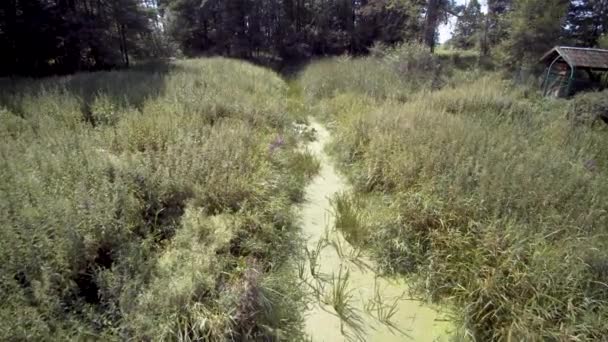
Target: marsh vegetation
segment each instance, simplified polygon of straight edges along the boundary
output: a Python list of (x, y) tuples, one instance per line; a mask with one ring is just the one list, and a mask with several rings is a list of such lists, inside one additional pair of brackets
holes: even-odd
[(462, 70), (418, 47), (404, 46), (388, 50), (382, 57), (328, 59), (308, 66), (300, 77), (306, 99), (333, 133), (334, 139), (330, 149), (340, 169), (350, 180), (352, 190), (335, 197), (336, 226), (352, 244), (372, 252), (377, 263), (386, 273), (407, 276), (417, 294), (434, 301), (449, 299), (461, 310), (465, 338), (479, 341), (498, 340), (600, 340), (607, 336), (608, 302), (606, 238), (608, 191), (605, 180), (607, 175), (606, 127), (598, 118), (607, 93), (581, 95), (572, 100), (541, 98), (533, 85), (515, 85), (502, 74), (473, 67)]
[[(604, 341), (608, 335), (608, 154), (607, 150), (608, 90), (608, 46), (608, 0), (1, 0), (0, 5), (0, 306), (0, 340), (255, 341), (311, 340), (430, 341)], [(569, 95), (573, 92), (592, 90), (567, 99), (541, 98), (538, 82), (542, 77), (546, 93)]]
[[(128, 69), (40, 79), (2, 79), (0, 94), (0, 280), (0, 340), (40, 339), (169, 340), (305, 340), (309, 331), (311, 305), (331, 309), (339, 336), (365, 340), (371, 320), (379, 337), (387, 329), (393, 336), (416, 338), (416, 322), (403, 307), (406, 301), (430, 319), (417, 330), (451, 331), (455, 340), (600, 340), (608, 335), (608, 259), (605, 230), (608, 225), (608, 155), (606, 151), (606, 93), (588, 93), (569, 100), (542, 98), (533, 83), (514, 84), (505, 73), (479, 67), (474, 60), (448, 53), (431, 54), (424, 46), (409, 44), (375, 48), (368, 58), (336, 57), (312, 62), (287, 82), (273, 71), (241, 61), (219, 58), (183, 60)], [(446, 325), (430, 303), (453, 309)], [(329, 130), (310, 122), (310, 115)]]
[(268, 337), (299, 336), (301, 321), (300, 291), (289, 263), (290, 253), (299, 243), (293, 203), (301, 200), (305, 183), (318, 167), (310, 155), (296, 147), (305, 138), (294, 129), (294, 122), (302, 121), (287, 101), (288, 86), (278, 75), (268, 70), (238, 61), (219, 58), (183, 61), (127, 71), (101, 72), (35, 80), (7, 80), (0, 95), (0, 212), (0, 301), (0, 340), (80, 339), (185, 340), (217, 341)]

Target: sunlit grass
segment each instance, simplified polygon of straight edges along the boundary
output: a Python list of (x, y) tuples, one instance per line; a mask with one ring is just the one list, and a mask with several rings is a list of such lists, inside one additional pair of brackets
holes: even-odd
[(181, 61), (148, 69), (89, 73), (35, 80), (24, 79), (4, 83), (0, 93), (0, 209), (3, 213), (0, 219), (0, 298), (4, 303), (0, 313), (0, 340), (77, 338), (155, 340), (192, 340), (259, 339), (265, 336), (297, 336), (300, 330), (299, 287), (291, 281), (297, 277), (286, 271), (291, 252), (299, 244), (292, 204), (301, 199), (305, 183), (318, 171), (318, 162), (300, 147), (308, 138), (294, 128), (301, 115), (288, 104), (288, 85), (275, 73), (243, 62), (218, 58)]
[[(566, 101), (540, 98), (532, 89), (515, 87), (495, 73), (449, 71), (440, 88), (433, 90), (432, 83), (416, 88), (401, 87), (409, 75), (398, 81), (386, 77), (386, 84), (349, 82), (373, 74), (382, 61), (364, 58), (360, 60), (327, 60), (304, 71), (301, 78), (304, 89), (319, 116), (334, 132), (334, 141), (330, 150), (352, 183), (353, 192), (334, 199), (338, 221), (337, 226), (351, 242), (371, 249), (379, 266), (388, 272), (407, 273), (413, 278), (417, 293), (433, 299), (450, 298), (461, 307), (468, 334), (478, 340), (543, 340), (600, 339), (608, 333), (603, 323), (608, 319), (608, 291), (605, 267), (608, 259), (605, 251), (608, 204), (606, 136), (602, 125), (575, 125), (568, 118), (567, 111), (572, 108)], [(408, 88), (407, 97), (386, 95)], [(324, 75), (333, 75), (338, 79), (329, 82)], [(381, 316), (390, 316), (390, 307)]]

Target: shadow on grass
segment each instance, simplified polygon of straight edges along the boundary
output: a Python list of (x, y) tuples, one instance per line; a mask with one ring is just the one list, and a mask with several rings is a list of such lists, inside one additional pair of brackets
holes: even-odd
[(165, 90), (166, 84), (165, 80), (168, 75), (183, 68), (169, 61), (155, 61), (134, 66), (129, 69), (106, 71), (84, 72), (66, 76), (53, 76), (40, 79), (28, 78), (0, 78), (0, 109), (4, 107), (14, 114), (24, 118), (28, 115), (25, 105), (26, 101), (49, 93), (64, 95), (69, 98), (75, 98), (80, 104), (80, 108), (85, 119), (95, 98), (103, 97), (109, 100), (114, 107), (121, 109), (132, 107), (141, 110), (145, 101), (161, 96)]

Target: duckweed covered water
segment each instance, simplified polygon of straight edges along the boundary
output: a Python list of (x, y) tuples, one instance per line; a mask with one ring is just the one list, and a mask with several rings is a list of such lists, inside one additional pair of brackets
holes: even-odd
[(330, 199), (337, 193), (347, 189), (346, 181), (336, 172), (323, 148), (330, 139), (330, 133), (318, 123), (313, 120), (311, 126), (317, 132), (317, 140), (309, 144), (308, 148), (321, 162), (320, 174), (311, 182), (306, 191), (306, 202), (302, 209), (303, 229), (307, 242), (308, 259), (305, 266), (306, 281), (312, 290), (305, 318), (306, 334), (314, 341), (351, 341), (355, 340), (388, 342), (393, 341), (448, 341), (453, 328), (447, 314), (435, 307), (409, 297), (407, 284), (402, 280), (388, 279), (380, 276), (375, 272), (371, 261), (352, 247), (334, 228), (334, 216), (331, 209)]

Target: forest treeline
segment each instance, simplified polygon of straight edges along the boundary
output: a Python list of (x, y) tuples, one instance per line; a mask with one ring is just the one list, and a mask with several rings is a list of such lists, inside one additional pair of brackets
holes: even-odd
[(533, 59), (552, 45), (563, 43), (589, 47), (601, 45), (608, 30), (608, 1), (601, 0), (487, 0), (487, 11), (483, 11), (479, 0), (466, 1), (464, 6), (452, 0), (3, 0), (0, 5), (0, 75), (24, 74), (29, 75), (63, 74), (81, 70), (94, 70), (128, 66), (134, 60), (176, 56), (220, 55), (233, 57), (274, 59), (287, 62), (325, 55), (350, 54), (366, 54), (375, 43), (391, 45), (406, 41), (421, 41), (433, 49), (437, 43), (439, 25), (457, 17), (453, 39), (447, 44), (460, 49), (478, 49), (482, 54), (502, 58), (509, 65)]

